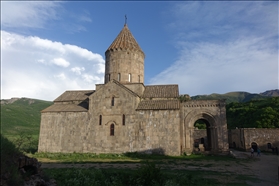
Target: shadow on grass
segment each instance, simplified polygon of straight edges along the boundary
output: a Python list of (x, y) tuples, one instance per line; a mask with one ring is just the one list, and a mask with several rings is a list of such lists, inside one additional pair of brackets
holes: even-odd
[(182, 161), (235, 161), (233, 162), (239, 161), (229, 156), (197, 154), (177, 156), (169, 156), (165, 155), (161, 149), (153, 149), (153, 151), (129, 152), (121, 154), (107, 154), (85, 153), (45, 153), (41, 152), (41, 153), (30, 154), (30, 156), (36, 158), (40, 161), (44, 163), (121, 163), (125, 164), (130, 163), (140, 163), (146, 161), (152, 161), (158, 163), (166, 163), (177, 164)]

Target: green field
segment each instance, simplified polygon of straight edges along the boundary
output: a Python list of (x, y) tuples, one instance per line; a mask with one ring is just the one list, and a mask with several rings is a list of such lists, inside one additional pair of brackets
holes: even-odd
[(18, 134), (24, 133), (29, 134), (37, 138), (38, 138), (39, 133), (40, 121), (40, 111), (53, 104), (52, 102), (33, 99), (26, 98), (22, 98), (10, 104), (1, 104), (1, 133), (5, 136), (9, 138), (15, 138), (13, 137), (20, 135)]

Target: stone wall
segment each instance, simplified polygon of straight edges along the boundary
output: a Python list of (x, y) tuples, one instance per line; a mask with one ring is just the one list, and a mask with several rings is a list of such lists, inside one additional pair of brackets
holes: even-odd
[(133, 136), (131, 136), (131, 142), (133, 149), (130, 150), (151, 153), (158, 153), (168, 155), (180, 155), (180, 129), (179, 125), (180, 119), (179, 110), (148, 110), (144, 111), (137, 111), (137, 123), (132, 131), (136, 134)]
[[(89, 151), (97, 153), (117, 153), (130, 152), (157, 153), (171, 155), (180, 155), (179, 138), (179, 125), (180, 121), (179, 110), (161, 110), (135, 111), (140, 100), (140, 98), (112, 82), (109, 82), (100, 89), (90, 96), (90, 107), (89, 111), (90, 119), (90, 125), (94, 130), (94, 134), (89, 136), (88, 143), (88, 147)], [(113, 123), (114, 127), (114, 135), (110, 135), (110, 128)], [(114, 106), (111, 105), (112, 97), (114, 97)], [(125, 123), (123, 126), (123, 115), (125, 115)], [(100, 125), (100, 114), (102, 117), (102, 121)]]
[[(230, 140), (229, 142), (231, 147), (234, 147), (249, 151), (248, 150), (252, 147), (252, 143), (256, 143), (258, 147), (262, 150), (267, 151), (272, 151), (271, 147), (278, 147), (279, 149), (279, 129), (271, 129), (251, 128), (243, 128), (239, 129), (233, 129), (229, 131)], [(271, 148), (268, 148), (268, 143), (269, 143)]]
[(89, 129), (88, 128), (89, 119), (88, 121), (88, 112), (51, 112), (47, 113), (41, 113), (41, 119), (40, 132), (39, 139), (38, 152), (84, 152), (86, 146), (88, 133)]
[[(105, 83), (107, 83), (111, 80), (114, 79), (122, 83), (128, 83), (126, 82), (135, 83), (144, 83), (144, 55), (142, 52), (136, 51), (126, 50), (122, 49), (124, 50), (119, 50), (107, 51), (106, 54), (105, 78)], [(131, 74), (130, 80), (129, 78), (129, 74)], [(110, 78), (107, 78), (109, 74)], [(118, 74), (120, 74), (120, 78), (119, 76)]]
[(266, 144), (270, 143), (272, 147), (278, 147), (279, 149), (279, 129), (259, 129), (249, 128), (245, 128), (244, 131), (245, 145), (245, 149), (247, 149), (251, 148), (251, 143), (254, 142), (256, 143), (261, 150), (271, 151), (271, 149), (268, 149), (268, 145)]
[(229, 147), (232, 148), (241, 149), (245, 149), (244, 141), (245, 143), (244, 134), (244, 130), (242, 129), (231, 129), (229, 130), (228, 131), (229, 143)]
[(145, 88), (143, 84), (141, 83), (130, 83), (128, 84), (124, 84), (124, 86), (125, 86), (137, 94), (141, 96), (141, 94), (142, 96)]
[(193, 143), (194, 152), (201, 152), (205, 151), (205, 146), (208, 142), (207, 136), (207, 132), (206, 129), (199, 129), (195, 128), (193, 131), (193, 133), (194, 145)]
[[(100, 89), (90, 96), (90, 107), (89, 105), (90, 125), (94, 130), (94, 134), (90, 135), (88, 141), (88, 150), (92, 152), (99, 153), (117, 153), (128, 152), (130, 151), (129, 142), (129, 138), (131, 127), (136, 124), (135, 109), (141, 99), (135, 95), (128, 90), (111, 81), (106, 84)], [(114, 135), (111, 135), (111, 128), (112, 124), (114, 128)], [(100, 116), (102, 121), (100, 122)], [(125, 123), (122, 121), (125, 120)]]

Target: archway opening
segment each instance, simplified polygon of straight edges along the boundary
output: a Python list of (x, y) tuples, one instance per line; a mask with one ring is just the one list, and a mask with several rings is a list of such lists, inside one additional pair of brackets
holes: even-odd
[(256, 142), (252, 142), (251, 145), (251, 146), (254, 150), (254, 152), (257, 152), (258, 147)]
[(202, 119), (200, 119), (196, 121), (194, 125), (195, 128), (202, 129), (206, 129), (206, 120)]
[(210, 151), (212, 149), (211, 134), (210, 127), (210, 123), (205, 119), (199, 119), (194, 123), (194, 127), (197, 129), (199, 129), (196, 134), (200, 142), (201, 145), (202, 143), (205, 151)]

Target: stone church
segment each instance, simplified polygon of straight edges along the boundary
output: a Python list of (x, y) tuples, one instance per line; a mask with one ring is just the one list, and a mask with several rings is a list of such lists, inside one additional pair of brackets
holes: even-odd
[[(196, 100), (180, 101), (178, 85), (144, 85), (144, 61), (145, 55), (126, 24), (119, 34), (105, 52), (105, 59), (106, 57), (104, 84), (97, 84), (94, 90), (86, 90), (66, 91), (54, 100), (54, 104), (47, 108), (41, 111), (41, 119), (38, 152), (54, 152), (109, 153), (114, 153), (137, 152), (150, 154), (155, 153), (169, 155), (180, 155), (184, 153), (190, 154), (194, 151), (207, 151), (211, 153), (227, 153), (229, 148), (228, 141), (225, 102), (224, 100)], [(197, 120), (203, 120), (206, 124), (206, 130), (197, 130), (194, 125)]]

